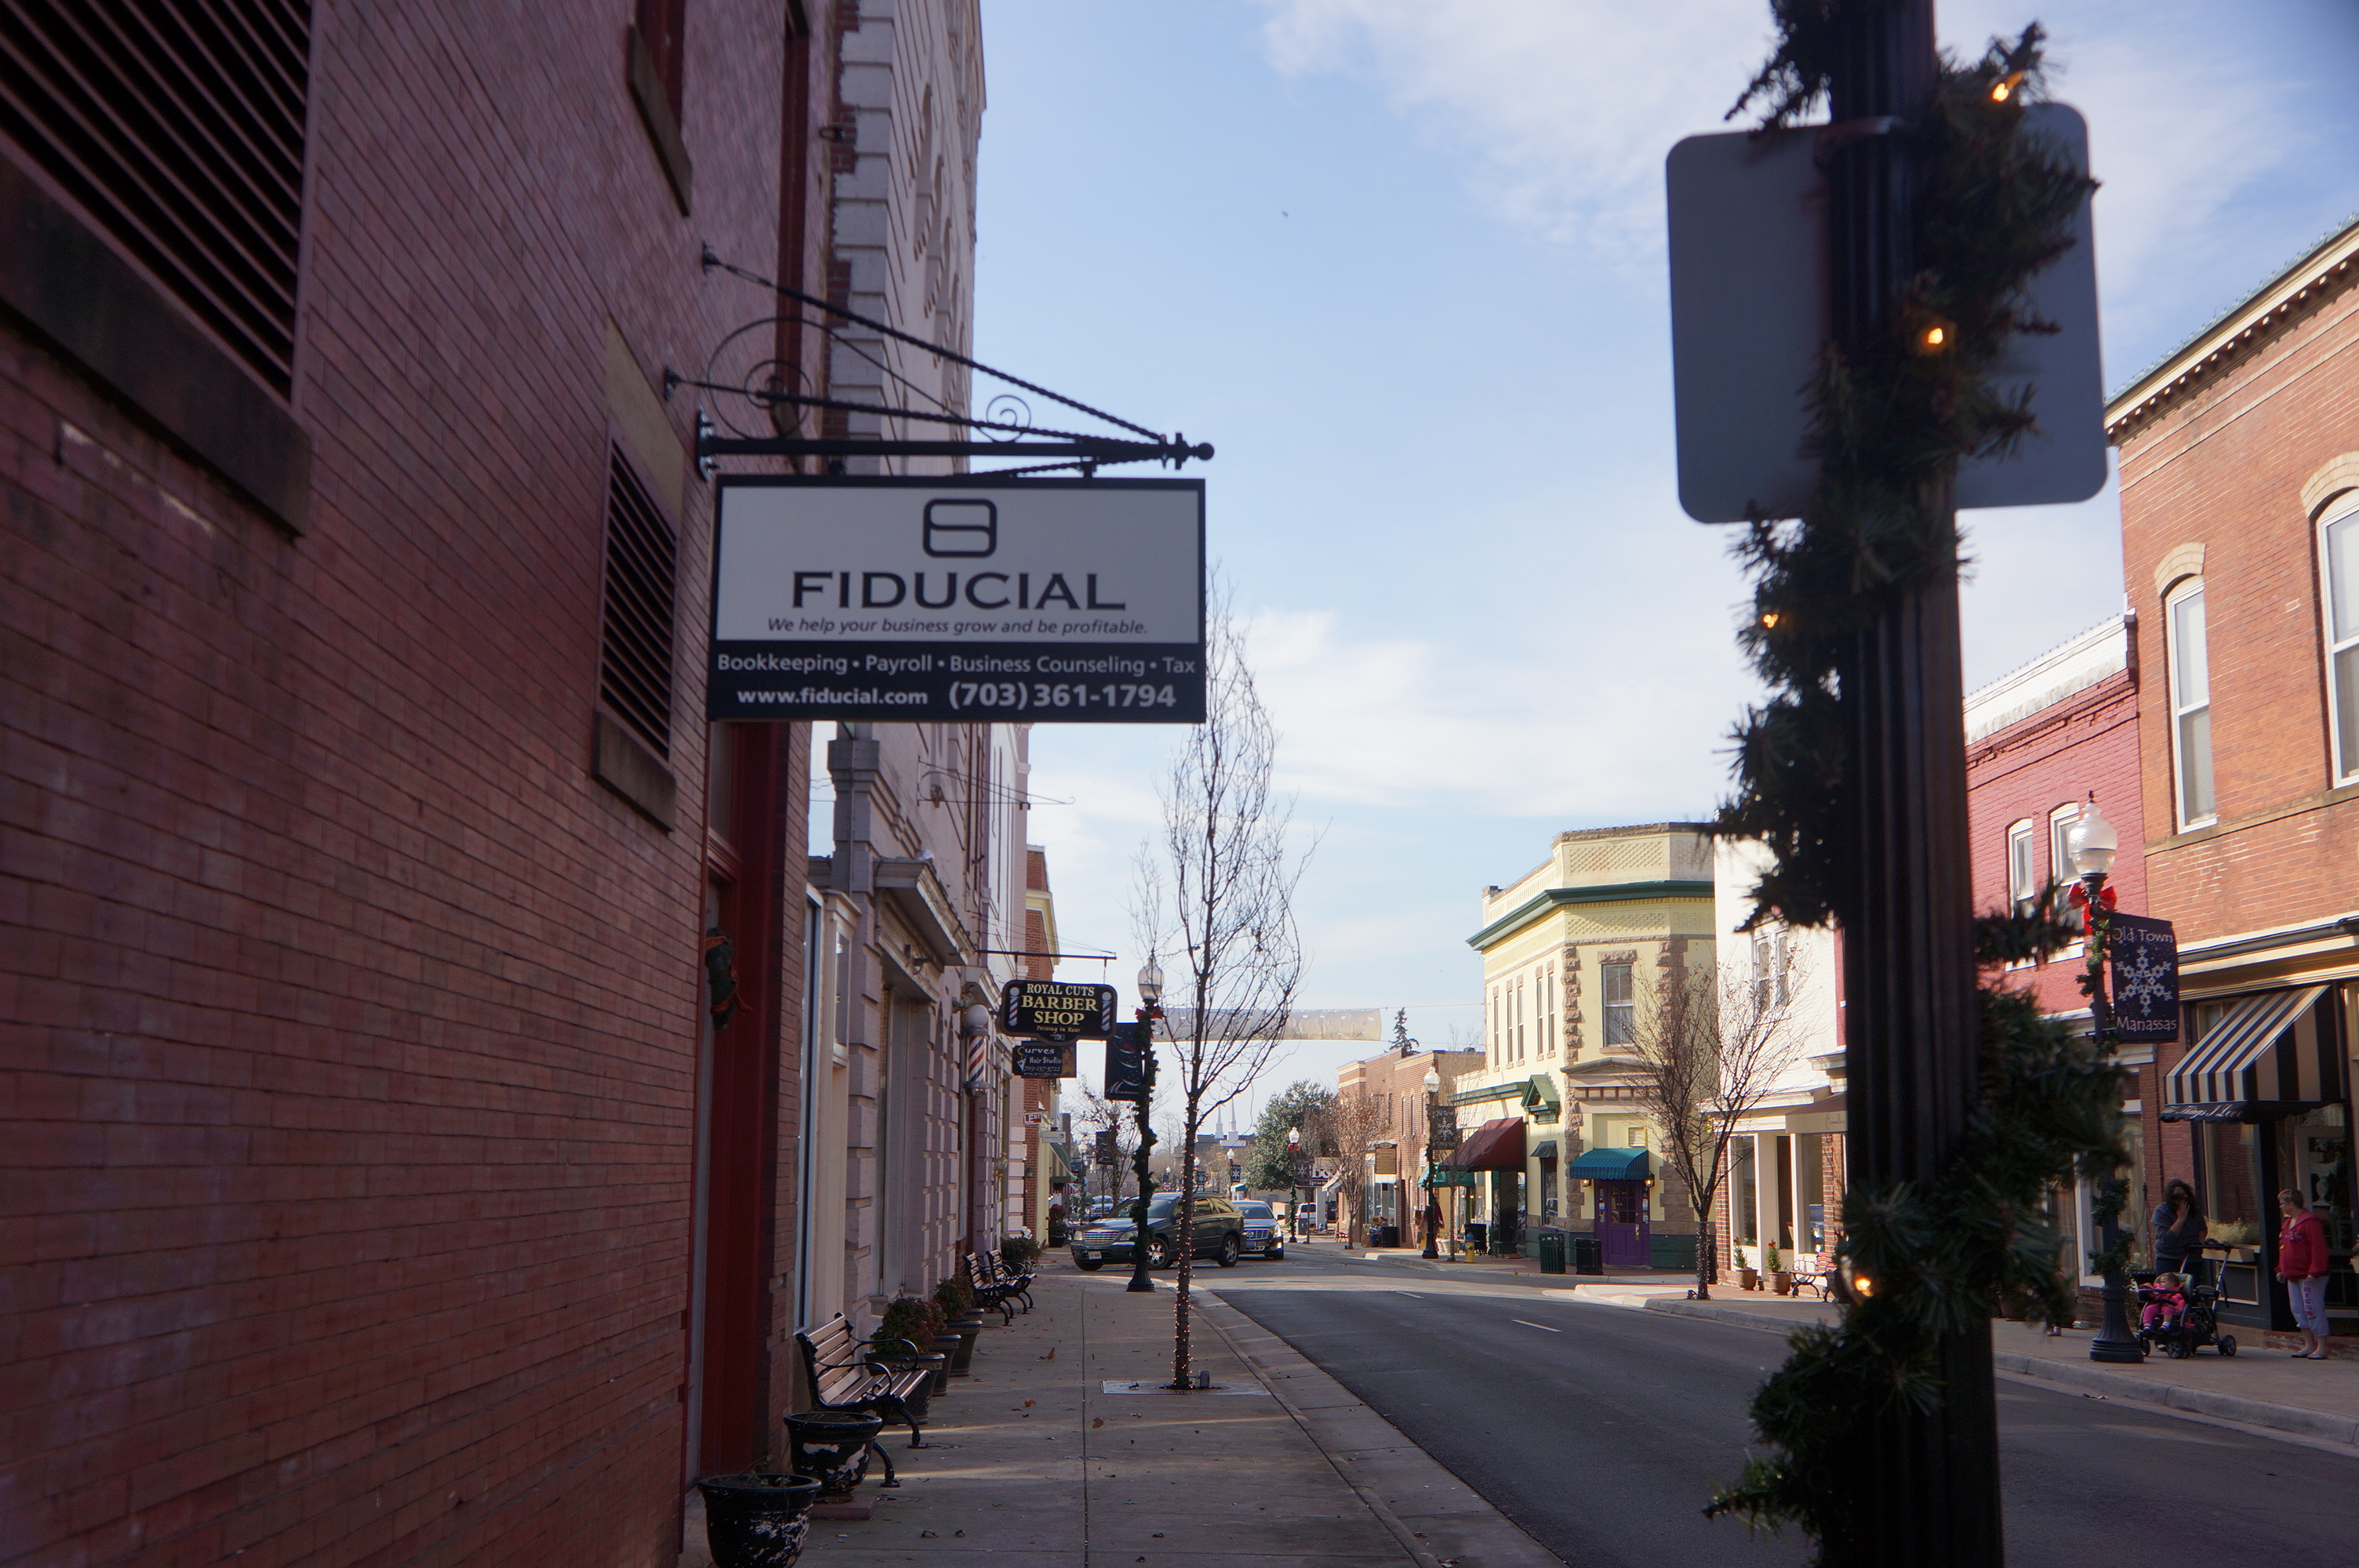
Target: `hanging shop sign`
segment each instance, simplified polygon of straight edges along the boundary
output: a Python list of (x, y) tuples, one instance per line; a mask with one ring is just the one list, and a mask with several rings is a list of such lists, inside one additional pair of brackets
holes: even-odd
[(1120, 1163), (1117, 1134), (1113, 1129), (1096, 1130), (1093, 1140), (1093, 1162), (1103, 1167)]
[(1016, 979), (1006, 982), (1002, 988), (1000, 1025), (1003, 1032), (1012, 1035), (1047, 1037), (1060, 1041), (1082, 1038), (1105, 1038), (1115, 1025), (1118, 997), (1114, 987), (1106, 985)]
[(1027, 1078), (1059, 1079), (1076, 1076), (1076, 1047), (1069, 1041), (1023, 1040), (1014, 1043), (1013, 1056), (1016, 1075)]
[[(1721, 523), (1798, 515), (1818, 482), (1819, 460), (1809, 446), (1810, 408), (1799, 391), (1811, 381), (1827, 339), (1827, 178), (1818, 160), (1822, 126), (1696, 135), (1677, 143), (1666, 160), (1679, 494), (1684, 510), (1697, 521)], [(2027, 288), (2029, 315), (2053, 324), (2053, 333), (2017, 333), (1994, 375), (2002, 398), (2030, 395), (2038, 427), (2011, 452), (1976, 456), (1959, 463), (1953, 497), (1960, 509), (2079, 502), (2097, 493), (2108, 477), (2092, 215), (2085, 200), (2074, 219), (2072, 248), (2034, 276)], [(2026, 124), (2087, 170), (2088, 127), (2073, 108), (2044, 103), (2026, 109)]]
[(718, 720), (1119, 722), (1201, 722), (1203, 718), (1204, 489), (1200, 480), (723, 476), (719, 480), (707, 717)]
[(2174, 927), (2169, 921), (2116, 913), (2105, 915), (2114, 1026), (2125, 1043), (2165, 1043), (2178, 1040), (2180, 1034), (2179, 957)]

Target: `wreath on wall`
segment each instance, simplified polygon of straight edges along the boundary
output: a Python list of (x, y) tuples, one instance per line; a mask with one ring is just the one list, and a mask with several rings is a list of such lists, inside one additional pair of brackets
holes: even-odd
[[(1961, 459), (2008, 451), (2037, 427), (2028, 395), (2003, 397), (1991, 375), (2012, 333), (2055, 331), (2027, 303), (2030, 277), (2070, 248), (2073, 216), (2094, 186), (2059, 148), (2026, 130), (2024, 110), (2042, 97), (2042, 30), (2035, 24), (1968, 65), (1945, 56), (1930, 103), (1898, 131), (1918, 151), (1916, 273), (1883, 340), (1846, 350), (1830, 343), (1807, 394), (1821, 480), (1799, 519), (1753, 518), (1737, 547), (1755, 586), (1744, 647), (1772, 695), (1737, 727), (1734, 793), (1717, 816), (1719, 834), (1763, 839), (1773, 861), (1756, 887), (1754, 917), (1818, 926), (1832, 918), (1845, 748), (1837, 661), (1890, 596), (1950, 579), (1962, 564), (1948, 485)], [(1822, 1560), (1846, 1560), (1855, 1452), (1878, 1411), (1940, 1407), (1937, 1346), (2002, 1311), (2059, 1325), (2072, 1319), (2078, 1292), (2060, 1269), (2063, 1238), (2047, 1218), (2047, 1194), (2075, 1177), (2105, 1178), (2125, 1162), (2113, 1042), (2043, 1018), (2029, 996), (1987, 984), (1980, 991), (1979, 1094), (1963, 1144), (1940, 1180), (1850, 1192), (1843, 1206), (1840, 1321), (1795, 1332), (1788, 1359), (1756, 1391), (1751, 1419), (1768, 1448), (1705, 1509), (1767, 1527), (1795, 1524), (1818, 1540)], [(1789, 126), (1827, 92), (1840, 0), (1772, 0), (1779, 44), (1731, 114), (1761, 103), (1763, 129)], [(1975, 958), (1987, 967), (2044, 954), (2081, 937), (2044, 897), (2030, 908), (1978, 919)], [(2106, 925), (2100, 910), (2092, 922), (2084, 992), (2100, 982)], [(2109, 1187), (2098, 1217), (2117, 1217), (2122, 1198)]]

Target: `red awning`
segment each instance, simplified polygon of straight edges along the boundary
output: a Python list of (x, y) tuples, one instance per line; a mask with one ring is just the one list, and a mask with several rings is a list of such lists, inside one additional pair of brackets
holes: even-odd
[(1440, 1162), (1440, 1168), (1467, 1171), (1503, 1170), (1523, 1171), (1526, 1163), (1524, 1134), (1525, 1122), (1520, 1117), (1487, 1120), (1463, 1140), (1459, 1149)]

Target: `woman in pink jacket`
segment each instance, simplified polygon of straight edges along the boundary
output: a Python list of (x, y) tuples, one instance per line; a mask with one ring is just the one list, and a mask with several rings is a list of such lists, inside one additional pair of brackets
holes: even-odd
[(2298, 1190), (2288, 1188), (2277, 1195), (2285, 1221), (2279, 1238), (2277, 1275), (2284, 1281), (2303, 1344), (2293, 1355), (2298, 1358), (2328, 1359), (2324, 1295), (2329, 1268), (2329, 1248), (2323, 1223), (2304, 1203)]

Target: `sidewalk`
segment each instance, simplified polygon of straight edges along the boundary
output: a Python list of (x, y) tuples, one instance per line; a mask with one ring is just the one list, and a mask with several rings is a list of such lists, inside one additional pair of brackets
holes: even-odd
[[(2092, 1362), (2087, 1355), (2093, 1331), (2078, 1328), (2054, 1337), (2026, 1323), (1993, 1322), (1994, 1364), (1999, 1372), (2069, 1387), (2092, 1396), (2149, 1404), (2343, 1445), (2359, 1446), (2359, 1362), (2344, 1357), (2323, 1362), (2298, 1361), (2240, 1333), (2241, 1354), (2230, 1359), (2205, 1350), (2183, 1361), (2154, 1355), (2142, 1364), (2118, 1365)], [(1682, 1293), (1583, 1290), (1576, 1299), (1729, 1323), (1783, 1334), (1798, 1323), (1835, 1321), (1834, 1305), (1737, 1292), (1702, 1303), (1686, 1301)]]
[[(977, 1345), (973, 1375), (933, 1401), (927, 1449), (908, 1451), (906, 1433), (886, 1433), (904, 1484), (891, 1492), (866, 1482), (859, 1494), (876, 1500), (869, 1521), (813, 1520), (803, 1560), (810, 1568), (899, 1568), (917, 1555), (980, 1566), (985, 1554), (1013, 1554), (1044, 1568), (1288, 1568), (1307, 1562), (1349, 1568), (1562, 1568), (1559, 1561), (1310, 1363), (1201, 1288), (1195, 1291), (1194, 1366), (1210, 1370), (1216, 1392), (1112, 1392), (1136, 1383), (1149, 1390), (1170, 1379), (1173, 1296), (1168, 1275), (1152, 1294), (1127, 1294), (1125, 1273), (1083, 1274), (1051, 1263), (1034, 1284), (1035, 1310), (1007, 1327), (987, 1326)], [(694, 1498), (679, 1568), (710, 1568)]]

